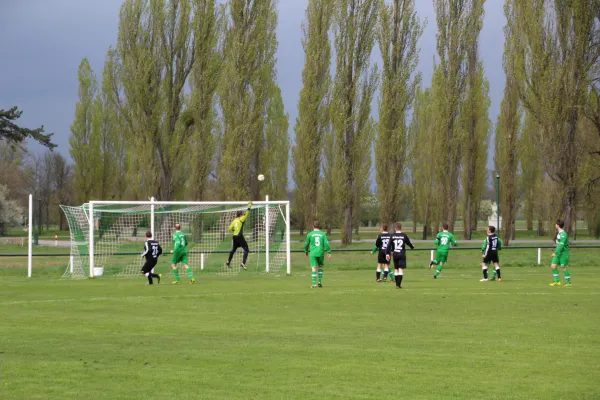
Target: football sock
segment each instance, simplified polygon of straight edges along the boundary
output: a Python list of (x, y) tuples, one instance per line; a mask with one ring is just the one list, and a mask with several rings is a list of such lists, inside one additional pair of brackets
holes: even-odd
[(434, 260), (430, 262), (434, 265), (438, 265), (438, 261), (436, 260)]
[(390, 280), (395, 280), (395, 275), (393, 270), (391, 271), (390, 272)]
[(494, 280), (496, 278), (497, 274), (497, 270), (495, 270), (497, 269), (493, 270), (492, 275), (492, 280)]
[(376, 272), (376, 278), (378, 281), (381, 277), (381, 271), (379, 268)]
[(484, 279), (488, 279), (488, 269), (487, 267), (483, 267), (482, 269), (483, 273), (483, 277)]
[(246, 265), (246, 264), (248, 257), (249, 251), (245, 250), (244, 249), (243, 258), (242, 264)]
[(187, 274), (190, 280), (193, 279), (194, 279), (194, 277), (193, 273), (192, 268), (188, 266), (186, 269)]
[(150, 273), (146, 273), (146, 274), (149, 284), (153, 284), (152, 278), (152, 274)]
[(560, 281), (558, 269), (553, 269), (552, 273), (553, 273), (554, 282), (558, 282)]
[(312, 271), (312, 276), (311, 274), (312, 281), (312, 285), (315, 286), (316, 286), (317, 280), (317, 273), (316, 271)]
[(567, 284), (570, 284), (571, 282), (570, 272), (568, 270), (564, 270), (564, 274), (565, 280)]
[(384, 275), (383, 279), (386, 280), (388, 276), (389, 272), (389, 270), (385, 269), (384, 271)]
[(322, 282), (323, 274), (323, 270), (321, 267), (318, 271), (318, 283), (321, 284)]
[(176, 281), (180, 281), (180, 277), (178, 268), (174, 268), (176, 269), (173, 269), (173, 273), (175, 277)]
[(438, 268), (437, 266), (436, 271), (434, 275), (437, 276), (440, 274), (443, 268), (443, 265), (438, 265)]
[(231, 250), (231, 253), (230, 251), (228, 259), (227, 264), (230, 264), (235, 252), (235, 250)]
[(396, 279), (396, 286), (400, 287), (403, 279), (403, 273), (401, 270), (400, 273), (395, 277)]
[(496, 274), (498, 278), (501, 279), (501, 275), (500, 268), (498, 267), (496, 267), (494, 271), (494, 277), (496, 277)]

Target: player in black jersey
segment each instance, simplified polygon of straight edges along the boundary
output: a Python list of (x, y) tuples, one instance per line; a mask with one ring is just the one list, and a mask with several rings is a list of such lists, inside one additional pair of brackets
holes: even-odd
[(502, 242), (495, 232), (496, 228), (493, 226), (489, 226), (488, 229), (487, 236), (482, 246), (482, 265), (483, 279), (479, 280), (482, 282), (488, 282), (488, 265), (493, 263), (495, 269), (491, 280), (495, 280), (497, 274), (498, 282), (502, 282), (501, 276), (498, 251), (502, 249)]
[(141, 271), (148, 279), (148, 284), (151, 285), (153, 284), (153, 278), (157, 278), (157, 283), (160, 283), (161, 276), (152, 272), (158, 261), (158, 257), (162, 254), (162, 249), (160, 245), (157, 241), (152, 239), (152, 234), (149, 230), (146, 234), (147, 239), (144, 245), (144, 251), (140, 256), (145, 257), (146, 261), (143, 266)]
[[(378, 252), (378, 261), (376, 273), (376, 281), (379, 282), (386, 281), (389, 273), (389, 260), (386, 258), (387, 250), (391, 235), (388, 231), (388, 225), (385, 223), (383, 223), (380, 228), (380, 233), (377, 238), (373, 249), (371, 253)], [(381, 273), (383, 267), (384, 271), (383, 279), (381, 279)]]
[(414, 247), (407, 235), (402, 232), (402, 226), (400, 222), (395, 223), (395, 233), (391, 235), (389, 245), (387, 249), (387, 259), (393, 258), (394, 264), (394, 271), (396, 283), (396, 288), (398, 289), (402, 288), (403, 271), (406, 267), (406, 246), (409, 246), (412, 250)]

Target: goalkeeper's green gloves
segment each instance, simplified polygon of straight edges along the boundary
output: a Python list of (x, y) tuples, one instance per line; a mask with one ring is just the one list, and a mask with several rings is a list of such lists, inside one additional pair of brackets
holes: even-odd
[(252, 207), (252, 202), (249, 202), (248, 205), (248, 209), (251, 209)]

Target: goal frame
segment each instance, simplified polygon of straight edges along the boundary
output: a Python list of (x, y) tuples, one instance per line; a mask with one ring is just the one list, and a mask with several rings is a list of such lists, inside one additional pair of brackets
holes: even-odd
[[(238, 206), (244, 206), (249, 202), (236, 201), (156, 201), (153, 196), (149, 201), (108, 201), (96, 200), (88, 202), (89, 246), (89, 277), (94, 278), (95, 247), (94, 228), (95, 228), (94, 217), (94, 211), (95, 205), (150, 205), (151, 224), (150, 229), (154, 238), (155, 221), (154, 214), (155, 206), (160, 205), (200, 206), (204, 205), (211, 206), (221, 205)], [(290, 228), (290, 201), (270, 201), (267, 195), (264, 201), (252, 201), (253, 205), (275, 206), (280, 205), (285, 206), (286, 244), (286, 274), (291, 276), (291, 251)], [(270, 239), (269, 234), (269, 213), (266, 213), (265, 224), (266, 225), (265, 234), (266, 267), (265, 272), (269, 273), (269, 243)]]

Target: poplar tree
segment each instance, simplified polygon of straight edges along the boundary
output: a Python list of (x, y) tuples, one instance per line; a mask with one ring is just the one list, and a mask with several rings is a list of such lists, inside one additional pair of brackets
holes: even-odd
[(223, 199), (259, 199), (259, 187), (256, 176), (262, 173), (261, 166), (262, 153), (264, 149), (268, 110), (275, 78), (275, 54), (277, 47), (276, 33), (277, 17), (275, 0), (228, 0), (228, 24), (225, 35), (224, 60), (219, 96), (223, 119), (223, 132), (217, 176)]
[(413, 103), (415, 92), (421, 80), (421, 74), (415, 72), (419, 59), (418, 41), (425, 25), (420, 23), (415, 8), (415, 0), (395, 0), (387, 6), (383, 0), (380, 0), (380, 16), (378, 26), (378, 41), (383, 60), (381, 94), (379, 104), (379, 122), (375, 147), (376, 177), (380, 207), (380, 217), (383, 222), (391, 223), (399, 218), (401, 211), (402, 183), (406, 165), (407, 147), (407, 114)]
[(79, 65), (78, 74), (79, 87), (78, 92), (78, 99), (75, 109), (75, 119), (70, 128), (71, 134), (69, 139), (70, 147), (70, 154), (74, 162), (74, 187), (79, 202), (89, 202), (96, 194), (95, 189), (98, 184), (100, 156), (100, 138), (99, 125), (101, 116), (95, 115), (94, 102), (98, 89), (98, 84), (94, 73), (88, 61), (85, 57)]
[(469, 20), (472, 9), (470, 0), (434, 0), (438, 30), (437, 39), (437, 50), (438, 62), (435, 66), (432, 84), (432, 93), (437, 134), (441, 136), (434, 158), (437, 166), (436, 171), (440, 185), (440, 198), (439, 205), (442, 211), (441, 219), (449, 224), (450, 229), (453, 230), (456, 217), (456, 206), (458, 201), (459, 177), (461, 165), (461, 146), (463, 142), (463, 136), (460, 124), (460, 111), (465, 98), (466, 80), (466, 59), (469, 42), (471, 37)]
[(519, 45), (522, 50), (516, 62), (521, 99), (524, 105), (535, 117), (541, 128), (538, 149), (543, 155), (544, 169), (548, 176), (561, 187), (560, 216), (565, 220), (565, 230), (570, 231), (574, 220), (581, 182), (580, 160), (581, 140), (580, 120), (585, 106), (592, 73), (597, 67), (600, 50), (597, 41), (597, 2), (586, 0), (561, 1), (531, 0), (526, 2), (514, 1), (515, 16), (513, 24), (519, 33)]
[(527, 230), (533, 230), (534, 217), (536, 217), (535, 208), (536, 197), (544, 195), (538, 191), (542, 177), (541, 162), (541, 155), (538, 148), (539, 138), (539, 126), (533, 116), (528, 112), (526, 112), (520, 138), (517, 146), (518, 157), (520, 168), (520, 175), (519, 186), (520, 190), (523, 194), (524, 210), (524, 216)]
[(378, 11), (378, 0), (337, 0), (335, 14), (335, 31), (336, 71), (334, 79), (332, 121), (335, 135), (336, 167), (335, 191), (339, 202), (339, 207), (343, 210), (342, 229), (342, 244), (346, 245), (352, 243), (352, 224), (359, 194), (364, 187), (364, 180), (368, 175), (364, 173), (366, 159), (370, 157), (372, 147), (369, 138), (373, 133), (370, 121), (371, 102), (378, 78), (376, 68), (370, 69), (370, 57), (375, 41), (375, 29)]
[(465, 133), (465, 139), (463, 145), (464, 151), (462, 163), (463, 167), (462, 172), (464, 239), (471, 240), (472, 230), (477, 230), (477, 223), (479, 207), (485, 187), (485, 181), (487, 174), (488, 146), (490, 127), (488, 112), (490, 106), (489, 89), (489, 84), (484, 75), (483, 64), (479, 57), (478, 47), (479, 43), (479, 35), (483, 26), (484, 0), (472, 0), (472, 8), (469, 20), (469, 29), (467, 46), (466, 67), (466, 97), (462, 107), (462, 128)]
[(289, 130), (289, 116), (285, 111), (280, 88), (274, 83), (271, 88), (271, 97), (269, 105), (264, 146), (262, 150), (261, 170), (265, 176), (265, 181), (260, 186), (262, 196), (269, 195), (271, 199), (279, 200), (288, 198), (287, 190), (289, 157), (290, 149), (288, 128)]
[(329, 39), (329, 34), (332, 22), (334, 7), (334, 0), (309, 0), (305, 21), (302, 26), (303, 35), (302, 42), (305, 55), (305, 63), (302, 74), (302, 88), (298, 105), (298, 116), (295, 127), (295, 144), (292, 149), (293, 175), (296, 186), (299, 190), (295, 201), (299, 203), (299, 209), (301, 216), (300, 226), (301, 232), (304, 227), (310, 228), (316, 218), (319, 191), (318, 187), (321, 179), (321, 159), (323, 155), (324, 142), (330, 123), (330, 116), (329, 111), (331, 91), (330, 65), (331, 61), (331, 45)]

